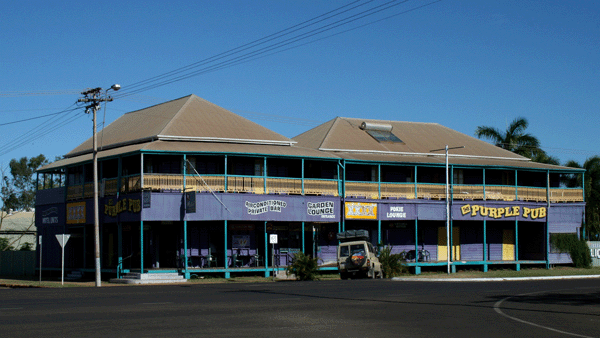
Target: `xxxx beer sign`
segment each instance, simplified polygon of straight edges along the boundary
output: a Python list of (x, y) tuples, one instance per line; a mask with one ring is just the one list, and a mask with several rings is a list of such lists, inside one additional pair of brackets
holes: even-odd
[(522, 206), (491, 207), (479, 205), (473, 205), (467, 204), (460, 207), (461, 213), (464, 216), (478, 217), (497, 219), (512, 217), (516, 217), (533, 220), (546, 218), (547, 214), (547, 210), (546, 207), (530, 208)]
[(377, 203), (366, 203), (350, 202), (346, 202), (345, 205), (345, 219), (368, 219), (377, 220)]

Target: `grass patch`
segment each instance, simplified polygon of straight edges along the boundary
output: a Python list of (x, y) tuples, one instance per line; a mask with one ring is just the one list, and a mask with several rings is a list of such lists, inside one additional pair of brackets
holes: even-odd
[(513, 269), (500, 269), (488, 270), (488, 272), (484, 272), (480, 269), (466, 269), (455, 272), (457, 273), (448, 274), (444, 271), (424, 272), (419, 275), (405, 275), (402, 277), (415, 278), (500, 278), (523, 277), (537, 277), (560, 276), (587, 275), (600, 275), (600, 267), (595, 267), (587, 269), (563, 266), (560, 266), (549, 269), (541, 268), (533, 268), (521, 267), (521, 271), (516, 271)]
[[(497, 268), (484, 273), (478, 268), (460, 270), (456, 273), (448, 274), (444, 271), (429, 271), (423, 272), (419, 275), (407, 274), (403, 274), (402, 277), (411, 278), (500, 278), (523, 277), (565, 276), (584, 275), (600, 275), (600, 267), (596, 267), (584, 269), (566, 266), (559, 266), (549, 269), (536, 267), (522, 268), (520, 272), (512, 269)], [(95, 287), (95, 281), (65, 281), (63, 287), (60, 280), (43, 280), (40, 284), (38, 279), (32, 277), (22, 278), (12, 277), (14, 278), (0, 278), (0, 288), (26, 288), (30, 287), (34, 288), (91, 287)], [(231, 278), (227, 279), (220, 275), (212, 274), (197, 275), (197, 278), (192, 278), (188, 280), (187, 284), (206, 284), (229, 283), (266, 283), (273, 282), (272, 277), (267, 277), (256, 275), (232, 275)], [(321, 272), (318, 277), (320, 281), (340, 280), (339, 274), (328, 272)], [(141, 286), (138, 284), (113, 284), (106, 281), (102, 281), (102, 287), (121, 286)]]

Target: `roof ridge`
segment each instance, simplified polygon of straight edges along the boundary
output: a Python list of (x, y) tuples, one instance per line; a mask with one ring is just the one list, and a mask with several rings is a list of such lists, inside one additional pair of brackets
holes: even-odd
[[(171, 118), (168, 123), (165, 124), (165, 125), (156, 136), (161, 135), (163, 135), (165, 130), (168, 130), (169, 128), (174, 122), (177, 118), (185, 109), (190, 103), (192, 99), (194, 99), (195, 94), (193, 94), (186, 96), (188, 97), (186, 101), (180, 108)], [(184, 97), (181, 98), (185, 98), (185, 95)]]
[(442, 125), (436, 122), (427, 122), (407, 121), (387, 120), (376, 119), (370, 118), (364, 118), (344, 117), (340, 117), (341, 119), (350, 120), (360, 120), (364, 121), (367, 120), (383, 122), (396, 123), (404, 123), (419, 124), (423, 124)]

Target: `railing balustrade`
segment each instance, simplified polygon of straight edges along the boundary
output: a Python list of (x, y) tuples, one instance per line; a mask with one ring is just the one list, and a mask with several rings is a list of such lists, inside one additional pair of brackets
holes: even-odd
[[(416, 183), (416, 197), (415, 194), (415, 183), (361, 182), (346, 182), (345, 197), (376, 199), (446, 199), (445, 184)], [(490, 185), (474, 185), (454, 184), (451, 192), (454, 200), (491, 200), (512, 201), (516, 200), (542, 202), (547, 201), (548, 194), (545, 188), (533, 187)], [(232, 176), (210, 175), (199, 177), (192, 175), (188, 175), (185, 182), (186, 191), (209, 192), (248, 193), (265, 194), (265, 178), (261, 176)], [(121, 177), (121, 187), (117, 178), (105, 179), (99, 183), (104, 185), (104, 196), (115, 196), (118, 190), (122, 193), (131, 193), (143, 190), (160, 191), (183, 191), (184, 179), (183, 175), (177, 174), (154, 174), (144, 173), (142, 186), (142, 175), (134, 175)], [(338, 196), (338, 180), (318, 179), (307, 179), (293, 178), (279, 178), (267, 177), (266, 193), (273, 194), (308, 195)], [(551, 203), (566, 202), (583, 202), (583, 188), (551, 188), (549, 194)], [(66, 200), (70, 201), (93, 197), (93, 183), (88, 183), (75, 185), (65, 187), (67, 193)]]
[(422, 199), (446, 199), (446, 184), (417, 184), (417, 198)]
[(485, 186), (485, 194), (484, 196), (485, 200), (494, 200), (515, 201), (516, 197), (517, 190), (516, 190), (515, 186)]
[(338, 185), (338, 180), (311, 179), (304, 179), (304, 195), (316, 195), (335, 196), (339, 196)]
[(379, 199), (379, 188), (378, 183), (366, 182), (346, 182), (345, 189), (345, 197), (353, 197), (375, 199)]
[(415, 187), (414, 183), (381, 183), (381, 198), (412, 199), (416, 198), (415, 193)]

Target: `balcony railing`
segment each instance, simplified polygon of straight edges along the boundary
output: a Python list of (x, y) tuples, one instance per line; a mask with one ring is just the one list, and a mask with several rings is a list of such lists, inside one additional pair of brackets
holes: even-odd
[(381, 183), (381, 198), (396, 199), (415, 199), (415, 187), (414, 183)]
[[(445, 184), (415, 183), (346, 182), (345, 191), (345, 197), (354, 198), (383, 199), (436, 199), (441, 200), (446, 198)], [(543, 202), (547, 201), (548, 194), (545, 188), (490, 185), (470, 185), (454, 184), (451, 192), (454, 200), (471, 200), (528, 201)], [(186, 191), (209, 192), (248, 193), (265, 194), (265, 178), (261, 176), (238, 176), (210, 175), (199, 177), (190, 175), (185, 178)], [(179, 174), (143, 174), (143, 183), (140, 175), (136, 175), (121, 177), (120, 189), (118, 179), (104, 179), (104, 196), (114, 196), (118, 190), (122, 193), (129, 193), (143, 190), (162, 191), (183, 191), (184, 181), (184, 176)], [(337, 180), (317, 179), (283, 178), (267, 177), (266, 182), (266, 193), (273, 194), (308, 195), (339, 196)], [(583, 188), (551, 188), (549, 194), (551, 203), (566, 202), (583, 202)], [(84, 184), (75, 185), (67, 187), (67, 201), (93, 197), (93, 184), (89, 182)]]
[(339, 196), (338, 184), (338, 180), (313, 179), (304, 179), (304, 195), (316, 195), (335, 196)]
[(550, 201), (554, 203), (561, 202), (584, 202), (583, 193), (583, 189), (579, 188), (550, 188)]

